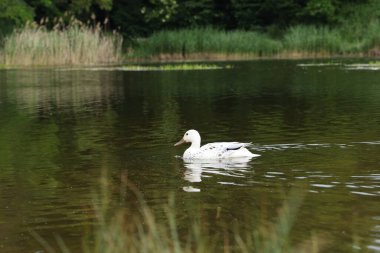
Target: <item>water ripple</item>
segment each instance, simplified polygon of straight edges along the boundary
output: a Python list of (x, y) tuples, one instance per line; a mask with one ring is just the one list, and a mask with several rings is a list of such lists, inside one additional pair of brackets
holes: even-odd
[(331, 188), (335, 187), (335, 185), (323, 184), (312, 184), (310, 185), (315, 187), (322, 188)]
[(380, 141), (364, 141), (362, 142), (338, 143), (288, 143), (278, 144), (258, 145), (253, 147), (254, 150), (259, 151), (279, 151), (291, 149), (306, 149), (325, 148), (334, 148), (332, 147), (343, 148), (353, 147), (356, 145), (354, 144), (373, 145), (380, 145)]

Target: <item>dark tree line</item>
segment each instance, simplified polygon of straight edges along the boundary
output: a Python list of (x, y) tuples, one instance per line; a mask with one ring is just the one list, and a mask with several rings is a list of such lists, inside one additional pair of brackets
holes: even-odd
[(379, 0), (0, 0), (0, 30), (2, 35), (30, 20), (40, 21), (43, 17), (52, 20), (67, 15), (72, 15), (84, 21), (89, 20), (95, 16), (98, 22), (102, 22), (107, 19), (108, 29), (118, 29), (125, 35), (130, 37), (145, 36), (162, 29), (173, 29), (204, 26), (211, 26), (222, 29), (261, 30), (280, 30), (293, 25), (302, 24), (325, 25), (332, 26), (340, 24), (360, 9), (364, 9), (372, 16), (378, 16), (376, 7), (380, 7)]

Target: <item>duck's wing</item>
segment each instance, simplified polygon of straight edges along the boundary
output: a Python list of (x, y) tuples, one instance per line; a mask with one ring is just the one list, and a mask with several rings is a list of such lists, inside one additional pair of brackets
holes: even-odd
[(253, 144), (252, 143), (248, 143), (232, 142), (227, 142), (226, 144), (225, 142), (225, 146), (226, 150), (237, 150), (243, 147), (249, 147)]
[(248, 143), (232, 142), (213, 142), (215, 143), (210, 143), (203, 146), (201, 148), (202, 151), (211, 150), (225, 151), (232, 150), (237, 150), (243, 147), (248, 147), (252, 145), (252, 143)]
[(191, 148), (191, 147), (186, 150), (184, 154), (184, 158), (189, 159), (221, 159), (228, 158), (226, 159), (235, 158), (246, 157), (250, 157), (259, 156), (250, 152), (247, 148), (252, 145), (251, 143), (229, 142), (213, 142), (215, 143), (210, 143), (203, 146), (199, 148)]
[(250, 143), (229, 142), (217, 142), (213, 143), (210, 143), (205, 145), (201, 147), (200, 152), (200, 156), (208, 157), (213, 158), (219, 158), (228, 157), (231, 153), (244, 147), (248, 147), (252, 144)]

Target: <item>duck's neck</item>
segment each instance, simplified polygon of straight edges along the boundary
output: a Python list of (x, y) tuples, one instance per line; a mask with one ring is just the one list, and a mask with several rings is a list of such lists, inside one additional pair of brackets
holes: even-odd
[(201, 145), (201, 140), (199, 139), (200, 140), (196, 140), (192, 142), (191, 143), (191, 144), (190, 148), (194, 148), (199, 149)]

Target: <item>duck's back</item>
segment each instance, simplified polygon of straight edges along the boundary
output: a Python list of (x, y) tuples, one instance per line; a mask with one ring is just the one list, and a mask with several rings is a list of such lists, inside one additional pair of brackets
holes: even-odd
[(217, 142), (213, 143), (209, 143), (199, 148), (190, 148), (186, 150), (184, 154), (184, 158), (193, 159), (223, 159), (227, 158), (246, 157), (252, 157), (257, 155), (252, 154), (249, 150), (244, 147), (250, 146), (250, 143), (228, 142)]

